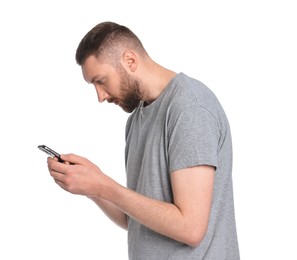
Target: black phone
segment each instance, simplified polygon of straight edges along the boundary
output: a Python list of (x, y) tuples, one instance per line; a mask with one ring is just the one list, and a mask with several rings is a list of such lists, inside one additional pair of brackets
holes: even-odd
[(45, 145), (39, 145), (38, 148), (47, 154), (51, 157), (53, 157), (51, 158), (57, 157), (59, 162), (64, 162), (64, 160), (62, 160), (60, 154), (50, 148)]

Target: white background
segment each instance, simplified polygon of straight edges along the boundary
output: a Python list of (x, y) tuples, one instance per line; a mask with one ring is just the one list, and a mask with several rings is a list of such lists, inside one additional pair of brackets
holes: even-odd
[(70, 194), (59, 188), (48, 174), (45, 155), (36, 148), (40, 144), (46, 144), (61, 153), (73, 152), (86, 157), (99, 165), (101, 169), (120, 183), (125, 184), (124, 157), (124, 128), (128, 114), (112, 104), (99, 104), (93, 87), (85, 83), (74, 58), (77, 46), (82, 37), (97, 23), (108, 20), (126, 25), (138, 35), (151, 57), (164, 66), (178, 72), (183, 72), (202, 81), (215, 92), (225, 109), (232, 129), (234, 148), (234, 191), (238, 234), (242, 259), (297, 259), (296, 248), (296, 170), (296, 120), (297, 46), (297, 11), (293, 1), (129, 1), (87, 1), (17, 1), (1, 1), (0, 12), (0, 168), (0, 259), (127, 259), (126, 232), (110, 222), (94, 203), (83, 197)]

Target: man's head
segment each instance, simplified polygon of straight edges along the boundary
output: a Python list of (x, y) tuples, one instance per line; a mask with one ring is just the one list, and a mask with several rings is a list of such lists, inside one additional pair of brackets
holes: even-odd
[(77, 49), (76, 54), (76, 60), (78, 64), (82, 66), (87, 58), (92, 55), (99, 59), (114, 65), (118, 65), (121, 53), (124, 49), (131, 49), (137, 51), (141, 55), (147, 54), (141, 42), (135, 34), (131, 30), (124, 26), (111, 22), (104, 22), (97, 25), (88, 32), (81, 41)]
[(119, 105), (127, 112), (132, 112), (142, 99), (143, 95), (142, 90), (141, 81), (134, 76), (133, 72), (137, 69), (139, 57), (145, 58), (147, 54), (140, 41), (134, 33), (126, 27), (110, 22), (105, 22), (97, 25), (87, 33), (78, 46), (76, 54), (76, 62), (81, 65), (84, 77), (87, 82), (94, 84), (97, 92), (99, 101), (102, 102), (106, 100)]

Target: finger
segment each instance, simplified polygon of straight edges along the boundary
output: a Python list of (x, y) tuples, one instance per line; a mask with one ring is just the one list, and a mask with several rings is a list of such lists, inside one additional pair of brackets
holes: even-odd
[(67, 168), (71, 165), (66, 165), (68, 164), (58, 162), (56, 159), (48, 158), (47, 163), (48, 161), (48, 167), (50, 171), (58, 172), (58, 173), (62, 174), (66, 174), (66, 173), (69, 169)]
[(65, 175), (64, 173), (58, 172), (54, 170), (50, 169), (50, 174), (55, 180), (64, 181)]
[(59, 163), (64, 163), (68, 165), (73, 164), (67, 161), (64, 161), (61, 157), (61, 155), (59, 158), (55, 156), (56, 157), (49, 157), (55, 160), (56, 161), (61, 162)]
[(54, 157), (48, 157), (51, 158), (56, 161), (58, 162), (59, 160), (56, 156)]
[(62, 154), (61, 157), (64, 161), (74, 164), (78, 164), (85, 165), (89, 163), (89, 162), (86, 158), (73, 154)]

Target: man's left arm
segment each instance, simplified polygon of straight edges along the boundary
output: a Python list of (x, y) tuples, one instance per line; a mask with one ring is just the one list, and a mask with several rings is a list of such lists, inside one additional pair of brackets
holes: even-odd
[(97, 167), (86, 159), (75, 155), (63, 155), (63, 159), (75, 163), (74, 165), (63, 164), (51, 159), (48, 162), (51, 175), (62, 188), (72, 193), (95, 197), (105, 200), (109, 202), (125, 214), (158, 233), (191, 246), (197, 246), (202, 240), (207, 230), (211, 204), (215, 170), (214, 166), (197, 166), (174, 171), (171, 174), (171, 178), (173, 194), (173, 203), (166, 202), (147, 197), (121, 185), (106, 175)]
[(123, 187), (115, 187), (114, 192), (110, 192), (108, 200), (117, 206), (128, 215), (147, 227), (161, 234), (183, 243), (187, 244), (194, 247), (199, 245), (206, 233), (208, 225), (211, 206), (214, 181), (215, 169), (213, 166), (202, 165), (188, 168), (175, 171), (171, 173), (171, 179), (174, 199), (173, 203), (169, 203), (149, 198)]

